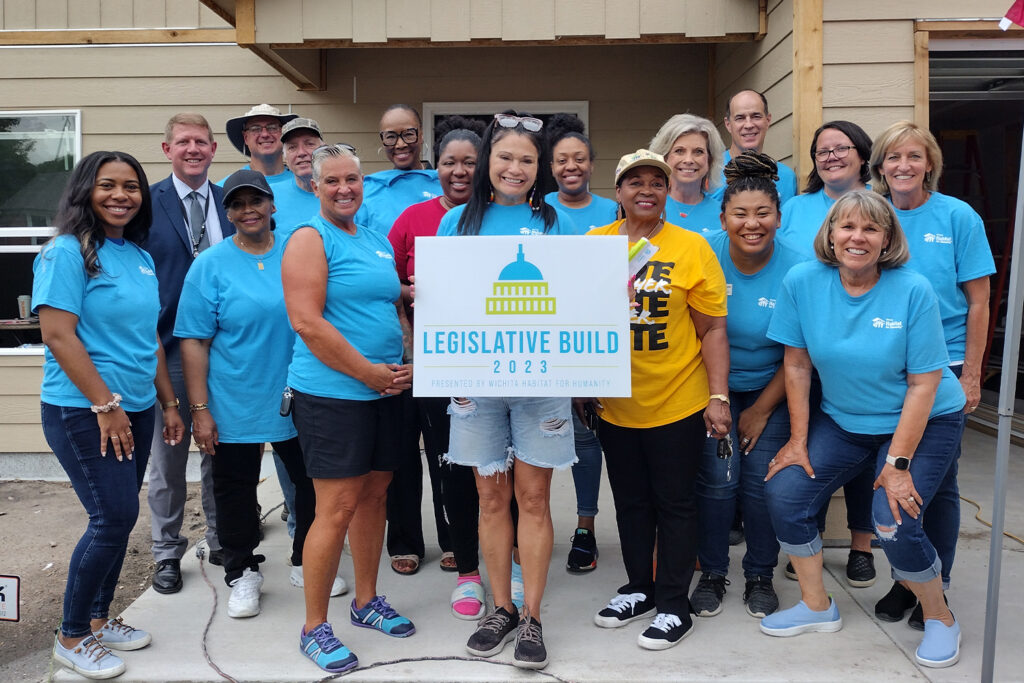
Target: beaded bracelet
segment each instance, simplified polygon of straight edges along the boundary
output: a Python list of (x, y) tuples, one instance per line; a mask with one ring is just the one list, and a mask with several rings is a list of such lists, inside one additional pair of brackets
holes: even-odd
[(119, 393), (113, 393), (111, 401), (105, 404), (91, 406), (91, 411), (96, 414), (103, 413), (107, 413), (112, 411), (119, 407), (122, 397)]
[(197, 412), (205, 410), (208, 410), (208, 403), (205, 402), (201, 403), (190, 404), (189, 408), (191, 413)]

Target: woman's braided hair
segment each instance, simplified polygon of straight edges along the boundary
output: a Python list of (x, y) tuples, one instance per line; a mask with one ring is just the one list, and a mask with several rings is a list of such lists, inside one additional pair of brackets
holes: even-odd
[(724, 169), (727, 185), (723, 195), (722, 205), (723, 209), (735, 193), (746, 191), (762, 191), (773, 201), (777, 211), (780, 207), (780, 199), (775, 183), (779, 179), (776, 160), (767, 155), (753, 150), (749, 150), (731, 159)]

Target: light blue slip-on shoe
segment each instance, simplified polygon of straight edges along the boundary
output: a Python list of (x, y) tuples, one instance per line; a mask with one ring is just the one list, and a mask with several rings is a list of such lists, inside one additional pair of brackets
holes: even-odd
[(412, 636), (415, 632), (415, 628), (410, 620), (400, 615), (386, 600), (385, 596), (377, 595), (361, 609), (357, 609), (354, 598), (351, 604), (350, 609), (351, 623), (356, 626), (374, 629), (391, 636), (401, 638)]
[(830, 597), (830, 605), (828, 609), (823, 611), (813, 611), (802, 600), (793, 607), (769, 615), (761, 619), (760, 626), (761, 631), (767, 635), (779, 637), (789, 637), (809, 632), (836, 632), (842, 628), (842, 620), (834, 600)]
[(959, 622), (955, 621), (953, 625), (948, 627), (939, 620), (928, 619), (924, 623), (924, 636), (915, 654), (917, 662), (923, 666), (934, 668), (942, 668), (952, 666), (958, 662), (960, 654), (961, 631)]
[(338, 673), (347, 671), (358, 666), (358, 659), (333, 633), (330, 623), (324, 622), (307, 633), (303, 629), (300, 633), (300, 648), (304, 655), (325, 671), (332, 673)]

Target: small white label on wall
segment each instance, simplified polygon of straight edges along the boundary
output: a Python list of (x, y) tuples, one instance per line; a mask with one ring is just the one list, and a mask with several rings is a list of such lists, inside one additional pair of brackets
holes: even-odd
[(20, 594), (20, 577), (8, 575), (0, 575), (0, 620), (15, 621), (19, 621)]

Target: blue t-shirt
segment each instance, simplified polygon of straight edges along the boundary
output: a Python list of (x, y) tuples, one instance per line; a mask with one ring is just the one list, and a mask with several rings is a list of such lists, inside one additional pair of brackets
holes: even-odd
[(815, 261), (795, 265), (783, 281), (767, 337), (788, 346), (806, 348), (822, 382), (822, 409), (848, 432), (863, 434), (889, 434), (895, 431), (906, 396), (908, 373), (919, 374), (941, 369), (942, 375), (930, 417), (962, 410), (966, 400), (958, 380), (948, 368), (949, 361), (942, 334), (938, 303), (928, 280), (906, 267), (882, 270), (879, 281), (866, 293), (856, 297), (849, 295), (841, 284), (838, 269)]
[(281, 278), (281, 261), (285, 242), (278, 238), (269, 252), (257, 256), (242, 251), (231, 237), (200, 253), (188, 271), (179, 300), (174, 335), (183, 339), (211, 339), (207, 382), (209, 410), (217, 424), (220, 441), (227, 443), (257, 443), (283, 441), (297, 435), (290, 417), (281, 417), (279, 411), (281, 394), (287, 383), (287, 371), (295, 336), (289, 324), (284, 302)]
[(591, 203), (583, 208), (569, 208), (559, 201), (557, 192), (550, 192), (545, 197), (546, 203), (555, 207), (563, 212), (572, 222), (576, 230), (573, 234), (582, 235), (594, 228), (610, 224), (617, 219), (617, 203), (611, 200), (591, 193)]
[[(775, 184), (780, 197), (780, 205), (784, 205), (789, 199), (797, 195), (797, 181), (795, 173), (791, 168), (779, 161), (777, 170), (779, 179)], [(720, 187), (711, 193), (714, 196), (721, 202), (726, 186), (725, 176), (723, 170), (720, 180)], [(727, 148), (723, 156), (723, 167), (728, 164), (732, 157), (729, 149)]]
[(786, 201), (781, 210), (782, 215), (778, 235), (784, 238), (788, 244), (810, 258), (816, 258), (813, 247), (813, 242), (835, 200), (831, 198), (822, 189), (816, 192), (798, 195)]
[(403, 211), (411, 205), (441, 196), (442, 192), (437, 171), (432, 169), (418, 169), (406, 170), (390, 169), (365, 176), (362, 204), (355, 217), (356, 225), (366, 226), (387, 236), (394, 222)]
[[(528, 202), (511, 206), (497, 204), (492, 202), (485, 211), (479, 234), (485, 236), (544, 235), (544, 223), (539, 212), (532, 211)], [(437, 232), (438, 236), (458, 236), (458, 222), (466, 206), (465, 204), (453, 208), (443, 216)], [(575, 226), (570, 218), (557, 206), (551, 205), (555, 210), (557, 219), (546, 234), (555, 235), (576, 235)]]
[[(75, 332), (110, 392), (122, 395), (121, 407), (126, 411), (135, 412), (151, 409), (156, 399), (155, 379), (157, 368), (157, 321), (160, 309), (158, 285), (151, 256), (134, 243), (126, 241), (120, 245), (107, 238), (97, 250), (100, 273), (95, 278), (87, 275), (78, 240), (68, 234), (56, 237), (43, 247), (34, 260), (32, 302), (34, 312), (45, 305), (79, 316)], [(44, 371), (40, 399), (49, 404), (69, 407), (88, 408), (93, 404), (73, 383), (46, 346), (44, 354)]]
[(281, 182), (272, 186), (276, 211), (273, 215), (276, 224), (275, 233), (278, 239), (286, 239), (299, 224), (306, 222), (320, 213), (320, 202), (314, 193), (302, 190), (293, 179), (288, 183)]
[(802, 255), (777, 238), (774, 243), (774, 250), (768, 263), (758, 272), (750, 275), (740, 272), (734, 265), (729, 252), (730, 239), (724, 230), (707, 238), (725, 274), (727, 298), (727, 328), (730, 351), (729, 389), (733, 391), (751, 391), (763, 389), (772, 379), (783, 359), (784, 347), (766, 336), (783, 278), (794, 265), (806, 260)]
[[(267, 182), (272, 185), (283, 182), (288, 181), (294, 182), (294, 175), (287, 167), (280, 174), (265, 175)], [(215, 183), (215, 184), (222, 187), (227, 179), (231, 174), (228, 175)], [(237, 170), (251, 170), (251, 164), (247, 164)], [(275, 192), (276, 195), (276, 188), (272, 188)]]
[(981, 217), (964, 201), (933, 191), (927, 201), (920, 207), (907, 211), (896, 209), (896, 213), (908, 241), (910, 256), (907, 266), (925, 276), (931, 284), (938, 298), (947, 348), (952, 361), (963, 361), (965, 354), (968, 302), (960, 285), (967, 281), (993, 274), (996, 270)]
[(707, 194), (699, 204), (691, 205), (680, 202), (669, 195), (666, 200), (665, 210), (667, 222), (684, 228), (693, 232), (707, 236), (723, 232), (720, 215), (722, 211), (721, 207), (722, 197), (718, 195)]
[[(328, 270), (323, 317), (336, 328), (355, 349), (371, 363), (401, 363), (403, 356), (402, 332), (395, 303), (401, 294), (392, 248), (386, 236), (358, 225), (356, 235), (351, 235), (318, 216), (309, 223), (320, 235), (323, 241)], [(327, 366), (312, 353), (300, 336), (296, 336), (293, 357), (288, 373), (288, 385), (301, 392), (322, 397), (357, 400), (372, 400), (381, 398), (380, 394), (353, 377)]]

